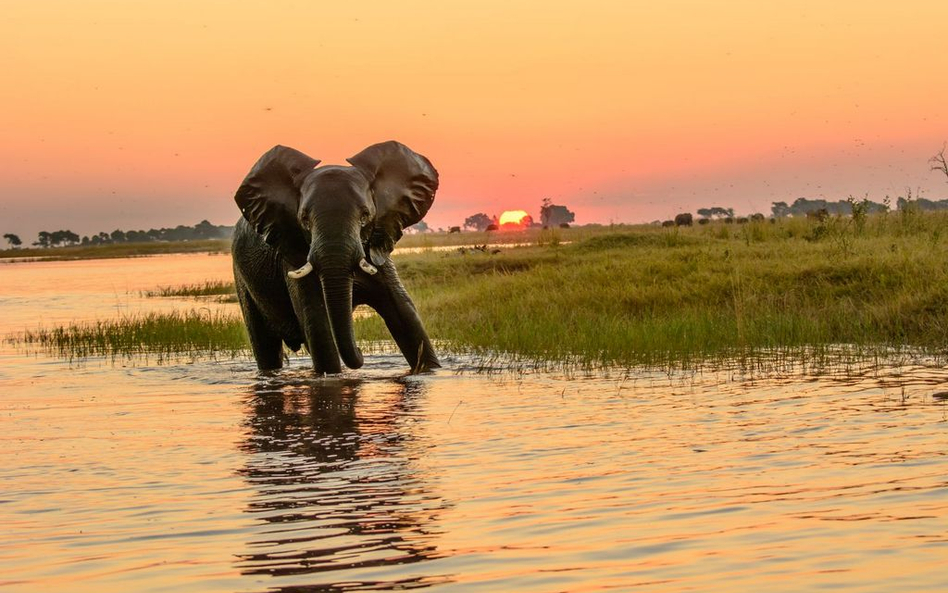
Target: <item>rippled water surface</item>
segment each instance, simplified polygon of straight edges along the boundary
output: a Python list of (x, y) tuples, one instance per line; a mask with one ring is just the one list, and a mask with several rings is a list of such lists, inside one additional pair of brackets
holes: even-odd
[[(261, 376), (248, 359), (151, 364), (142, 360), (67, 362), (42, 355), (25, 355), (6, 343), (0, 353), (0, 588), (12, 591), (341, 591), (425, 588), (449, 591), (813, 591), (939, 591), (948, 589), (948, 401), (948, 371), (918, 362), (864, 363), (815, 371), (794, 360), (753, 375), (726, 368), (667, 374), (626, 368), (593, 375), (476, 373), (477, 361), (449, 354), (437, 374), (406, 377), (404, 360), (394, 354), (368, 355), (365, 367), (340, 377), (315, 378), (301, 358), (279, 373)], [(224, 256), (167, 256), (132, 260), (0, 264), (0, 326), (4, 334), (61, 320), (103, 318), (142, 309), (195, 306), (193, 301), (143, 299), (137, 291), (228, 277), (230, 264)]]

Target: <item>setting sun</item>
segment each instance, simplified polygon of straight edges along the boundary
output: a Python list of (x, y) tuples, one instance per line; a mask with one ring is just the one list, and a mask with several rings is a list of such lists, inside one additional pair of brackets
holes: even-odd
[(524, 218), (528, 216), (527, 212), (520, 210), (514, 210), (510, 211), (504, 211), (499, 218), (499, 223), (501, 226), (509, 224), (516, 225), (521, 225)]

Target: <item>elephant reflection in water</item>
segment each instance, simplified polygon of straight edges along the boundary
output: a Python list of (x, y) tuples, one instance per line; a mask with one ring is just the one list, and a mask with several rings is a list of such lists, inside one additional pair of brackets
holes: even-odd
[[(447, 581), (445, 575), (398, 577), (410, 571), (395, 569), (392, 580), (360, 580), (360, 569), (371, 569), (376, 576), (380, 567), (417, 563), (439, 557), (432, 524), (444, 503), (427, 489), (423, 476), (413, 469), (412, 452), (417, 444), (406, 423), (424, 386), (404, 380), (368, 383), (348, 378), (327, 379), (270, 377), (281, 384), (258, 383), (248, 398), (247, 438), (242, 447), (248, 458), (243, 474), (256, 491), (247, 512), (258, 517), (259, 535), (249, 543), (249, 552), (239, 556), (238, 568), (245, 574), (262, 574), (289, 579), (285, 588), (274, 582), (276, 591), (300, 590), (299, 575), (322, 574), (319, 581), (304, 585), (330, 591), (340, 591), (378, 586), (415, 587)], [(409, 574), (418, 575), (416, 567)]]

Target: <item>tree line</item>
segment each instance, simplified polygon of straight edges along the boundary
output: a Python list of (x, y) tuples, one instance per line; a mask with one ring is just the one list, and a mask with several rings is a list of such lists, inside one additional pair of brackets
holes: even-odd
[[(772, 213), (775, 218), (791, 216), (805, 216), (809, 214), (825, 213), (829, 215), (850, 216), (853, 212), (853, 203), (865, 208), (865, 213), (880, 213), (890, 211), (892, 206), (890, 198), (886, 197), (881, 203), (865, 199), (860, 201), (850, 198), (846, 200), (830, 201), (819, 199), (810, 200), (805, 198), (799, 198), (789, 205), (785, 202), (773, 202), (771, 207)], [(926, 211), (948, 210), (948, 199), (942, 200), (930, 200), (920, 197), (912, 198), (911, 193), (906, 197), (898, 197), (895, 205), (897, 210), (901, 211), (911, 209)]]
[[(32, 246), (44, 248), (84, 245), (102, 245), (106, 244), (185, 241), (216, 239), (227, 239), (233, 234), (234, 226), (213, 225), (206, 219), (193, 226), (179, 225), (173, 228), (166, 228), (143, 230), (131, 230), (125, 231), (117, 229), (109, 233), (103, 232), (94, 235), (80, 236), (70, 230), (40, 231)], [(12, 233), (7, 233), (2, 236), (12, 248), (20, 247), (23, 243), (20, 237)]]
[[(575, 221), (575, 213), (563, 205), (553, 204), (550, 198), (545, 198), (542, 202), (540, 210), (540, 223), (535, 222), (532, 216), (528, 215), (522, 220), (519, 226), (526, 227), (542, 227), (546, 228), (567, 225)], [(453, 227), (459, 230), (463, 228), (472, 231), (480, 232), (496, 230), (500, 227), (499, 218), (496, 214), (492, 216), (483, 212), (479, 212), (467, 217), (461, 227)], [(422, 230), (416, 228), (422, 232), (427, 230), (427, 226)]]

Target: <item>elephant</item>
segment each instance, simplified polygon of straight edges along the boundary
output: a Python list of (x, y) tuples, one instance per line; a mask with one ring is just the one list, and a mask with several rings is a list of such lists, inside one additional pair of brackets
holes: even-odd
[(681, 213), (675, 216), (674, 221), (675, 226), (692, 226), (693, 222), (693, 218), (691, 213)]
[(354, 306), (365, 304), (378, 312), (414, 373), (441, 366), (412, 300), (398, 276), (391, 254), (404, 229), (420, 221), (431, 207), (440, 180), (430, 160), (398, 142), (390, 141), (372, 145), (347, 160), (349, 166), (319, 165), (320, 161), (292, 148), (276, 145), (257, 160), (233, 196), (242, 214), (236, 225), (232, 243), (233, 268), (239, 304), (249, 335), (253, 355), (260, 370), (279, 369), (283, 363), (283, 344), (296, 352), (305, 344), (317, 373), (341, 373), (341, 362), (353, 370), (361, 367), (365, 360), (355, 341), (352, 314)]

